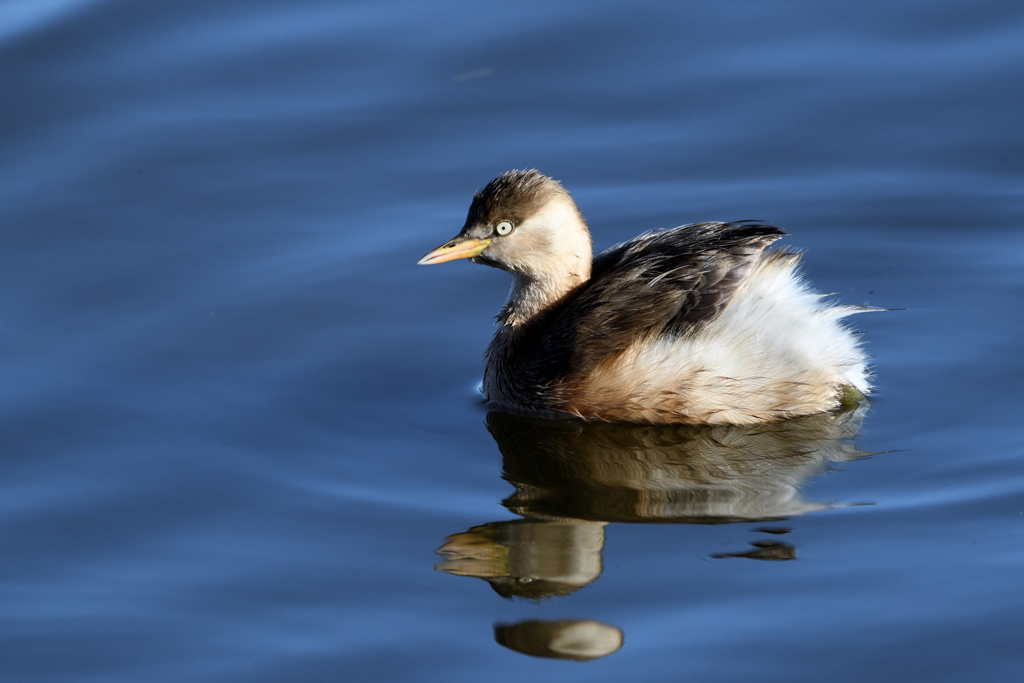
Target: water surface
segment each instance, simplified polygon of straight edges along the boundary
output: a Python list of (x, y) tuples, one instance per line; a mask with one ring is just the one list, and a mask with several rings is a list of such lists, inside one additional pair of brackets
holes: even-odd
[[(0, 605), (0, 670), (5, 681), (636, 680), (1018, 680), (1024, 672), (1024, 430), (1021, 413), (1024, 271), (1024, 9), (1014, 2), (784, 3), (728, 2), (706, 7), (652, 3), (304, 2), (9, 0), (0, 6), (0, 441)], [(490, 415), (474, 393), (494, 316), (509, 287), (506, 274), (462, 263), (419, 269), (414, 261), (460, 228), (473, 191), (511, 167), (535, 167), (565, 182), (587, 217), (599, 250), (649, 229), (712, 219), (765, 219), (784, 228), (814, 286), (842, 300), (896, 310), (854, 318), (873, 357), (877, 389), (868, 405), (824, 423), (764, 434), (617, 430), (548, 431)]]

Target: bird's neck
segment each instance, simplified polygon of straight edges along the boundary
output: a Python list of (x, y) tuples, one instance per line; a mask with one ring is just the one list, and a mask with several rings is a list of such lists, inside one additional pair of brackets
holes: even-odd
[(551, 200), (518, 227), (517, 240), (519, 258), (507, 259), (502, 267), (513, 275), (513, 282), (508, 301), (497, 318), (511, 328), (519, 328), (541, 316), (590, 279), (593, 260), (592, 240), (584, 219), (572, 198), (564, 191)]
[(590, 263), (557, 274), (544, 277), (530, 277), (519, 274), (515, 274), (508, 301), (497, 317), (502, 324), (517, 328), (539, 317), (563, 300), (590, 278)]

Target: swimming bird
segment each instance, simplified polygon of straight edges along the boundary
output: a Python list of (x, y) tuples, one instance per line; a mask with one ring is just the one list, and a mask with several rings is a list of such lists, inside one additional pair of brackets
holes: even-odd
[(754, 221), (699, 223), (645, 233), (593, 257), (591, 234), (577, 204), (561, 183), (534, 170), (512, 170), (494, 179), (474, 195), (464, 227), (456, 237), (426, 254), (418, 263), (435, 264), (463, 258), (507, 271), (514, 277), (509, 297), (498, 316), (499, 327), (487, 349), (482, 391), (492, 404), (514, 412), (544, 416), (655, 423), (752, 424), (835, 410), (853, 390), (865, 394), (870, 390), (866, 358), (854, 333), (839, 320), (866, 307), (833, 305), (807, 287), (796, 270), (800, 253), (766, 248), (785, 234), (777, 227)]

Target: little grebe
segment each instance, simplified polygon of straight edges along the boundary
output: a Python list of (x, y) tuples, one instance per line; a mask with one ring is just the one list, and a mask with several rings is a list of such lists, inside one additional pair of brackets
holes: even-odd
[(498, 316), (500, 326), (487, 350), (483, 389), (489, 401), (511, 410), (540, 415), (653, 423), (748, 424), (828, 411), (839, 407), (847, 391), (869, 392), (866, 359), (854, 334), (838, 320), (868, 307), (831, 305), (805, 286), (796, 271), (799, 254), (766, 248), (786, 233), (760, 222), (699, 223), (641, 235), (593, 257), (590, 233), (576, 203), (560, 183), (534, 170), (501, 174), (475, 195), (460, 235), (422, 257), (419, 264), (433, 264), (464, 258), (508, 271), (514, 278), (509, 298)]

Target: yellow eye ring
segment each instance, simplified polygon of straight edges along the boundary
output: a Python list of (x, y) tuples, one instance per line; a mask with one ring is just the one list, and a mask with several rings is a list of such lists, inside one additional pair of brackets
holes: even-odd
[(500, 236), (505, 236), (509, 234), (513, 231), (513, 226), (511, 222), (507, 221), (502, 221), (497, 224), (495, 228), (495, 232)]

